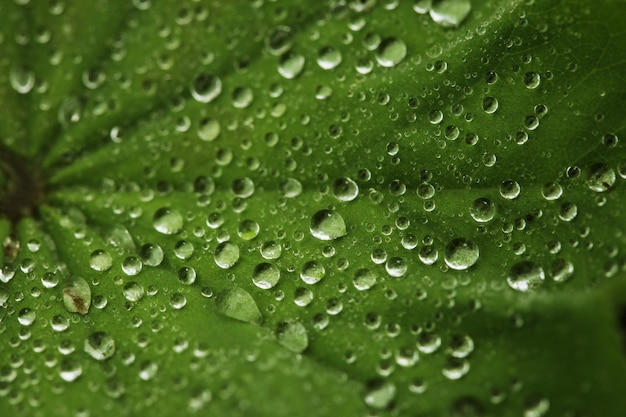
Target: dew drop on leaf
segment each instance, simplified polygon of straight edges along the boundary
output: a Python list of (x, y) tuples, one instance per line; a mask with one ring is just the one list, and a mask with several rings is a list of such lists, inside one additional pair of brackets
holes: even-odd
[(342, 60), (342, 56), (340, 51), (332, 46), (327, 46), (320, 49), (318, 53), (317, 60), (318, 65), (323, 69), (328, 70), (334, 69), (336, 67), (340, 64)]
[(360, 291), (365, 291), (370, 289), (376, 284), (377, 280), (377, 275), (372, 271), (368, 269), (363, 268), (356, 271), (353, 278), (353, 284), (356, 289)]
[(429, 13), (432, 20), (436, 23), (444, 27), (458, 27), (468, 16), (471, 10), (471, 4), (470, 0), (432, 0), (432, 5), (430, 8)]
[(230, 241), (226, 241), (219, 244), (216, 248), (214, 254), (214, 258), (216, 265), (223, 269), (228, 269), (232, 267), (236, 264), (239, 259), (240, 255), (240, 250), (238, 245)]
[(308, 261), (304, 263), (301, 269), (300, 274), (301, 279), (306, 283), (312, 285), (317, 283), (324, 277), (326, 272), (324, 266), (316, 261)]
[(255, 266), (253, 273), (252, 280), (255, 285), (259, 288), (264, 289), (269, 289), (275, 286), (278, 282), (280, 278), (280, 270), (276, 266), (272, 264), (267, 262), (263, 262)]
[(9, 75), (9, 79), (11, 87), (16, 91), (21, 94), (27, 94), (32, 90), (35, 85), (35, 75), (33, 71), (24, 67), (13, 67), (10, 71)]
[(303, 55), (291, 52), (286, 52), (288, 53), (283, 54), (279, 59), (278, 71), (280, 75), (287, 79), (292, 79), (297, 77), (302, 71), (304, 67), (306, 61)]
[(526, 87), (530, 89), (534, 89), (538, 87), (539, 86), (541, 81), (541, 77), (538, 73), (534, 72), (526, 72), (523, 80)]
[(391, 37), (393, 38), (389, 38), (383, 39), (378, 46), (376, 53), (376, 60), (382, 67), (393, 67), (400, 63), (407, 56), (407, 47), (404, 41), (400, 39)]
[(385, 269), (388, 274), (392, 277), (398, 278), (402, 277), (407, 273), (408, 269), (408, 265), (405, 259), (401, 257), (390, 257), (385, 264)]
[(313, 215), (310, 224), (310, 232), (315, 238), (326, 241), (330, 240), (334, 240), (344, 236), (347, 234), (346, 224), (342, 216), (338, 213), (332, 210), (323, 209), (317, 212)]
[(525, 292), (535, 289), (542, 284), (545, 278), (545, 274), (542, 267), (530, 261), (522, 261), (513, 265), (510, 270), (507, 280), (510, 287), (518, 291)]
[(469, 268), (477, 262), (479, 258), (479, 248), (475, 243), (465, 238), (456, 238), (449, 242), (446, 246), (444, 254), (444, 260), (446, 264), (449, 267), (456, 270), (464, 270)]
[(442, 370), (443, 375), (447, 378), (451, 380), (456, 380), (461, 378), (467, 374), (470, 369), (470, 365), (468, 360), (463, 358), (450, 357), (447, 360)]
[(275, 333), (278, 343), (294, 353), (302, 353), (308, 346), (308, 335), (306, 329), (303, 324), (298, 321), (293, 320), (289, 320), (278, 323)]
[(301, 183), (296, 179), (292, 178), (288, 178), (280, 183), (280, 192), (284, 197), (289, 198), (294, 198), (300, 195), (303, 191), (303, 187)]
[(84, 351), (97, 361), (102, 361), (112, 357), (115, 352), (115, 340), (107, 333), (102, 331), (98, 331), (90, 334), (84, 342)]
[(366, 391), (364, 399), (365, 403), (370, 407), (377, 410), (383, 410), (390, 406), (396, 395), (396, 387), (391, 381), (387, 381), (383, 379), (375, 379), (367, 382), (366, 387)]
[(91, 253), (89, 261), (90, 266), (93, 270), (98, 271), (106, 271), (111, 268), (113, 260), (110, 254), (104, 250), (98, 249)]
[(500, 188), (500, 195), (504, 198), (508, 200), (512, 200), (518, 197), (521, 191), (520, 184), (515, 181), (510, 179), (502, 182)]
[(219, 135), (221, 131), (221, 126), (218, 120), (209, 117), (200, 119), (197, 130), (197, 134), (199, 138), (205, 141), (210, 142), (215, 140)]
[(77, 312), (83, 315), (87, 313), (91, 304), (91, 290), (89, 284), (82, 278), (78, 277), (74, 277), (65, 284), (63, 290), (63, 299), (65, 308), (72, 313)]
[(426, 354), (430, 354), (436, 351), (441, 345), (441, 337), (437, 334), (429, 331), (425, 331), (420, 333), (417, 340), (417, 347), (419, 351)]
[(32, 325), (36, 318), (36, 311), (30, 308), (22, 308), (18, 313), (18, 314), (17, 318), (19, 323), (24, 326), (28, 326)]
[(73, 382), (82, 375), (83, 369), (81, 363), (72, 357), (66, 357), (60, 362), (59, 367), (59, 374), (62, 379), (67, 382)]
[(175, 234), (181, 231), (183, 227), (183, 217), (178, 210), (172, 209), (167, 207), (163, 207), (156, 211), (153, 217), (153, 226), (155, 230), (163, 234)]
[(139, 248), (139, 254), (140, 258), (144, 265), (155, 267), (160, 265), (162, 262), (164, 257), (164, 253), (161, 247), (157, 244), (150, 243), (146, 243)]
[(484, 112), (488, 114), (492, 114), (496, 112), (499, 106), (498, 100), (494, 97), (488, 96), (483, 99), (482, 104), (482, 108)]
[(141, 300), (145, 294), (145, 290), (143, 286), (135, 281), (132, 281), (125, 284), (123, 288), (123, 292), (124, 296), (128, 301), (135, 302)]
[(450, 341), (449, 350), (450, 355), (457, 358), (464, 358), (468, 356), (473, 352), (474, 348), (474, 343), (472, 338), (467, 335), (453, 334)]
[(573, 264), (569, 261), (564, 259), (555, 259), (552, 263), (550, 268), (552, 279), (557, 282), (564, 282), (570, 280), (574, 273), (574, 268)]
[(543, 198), (549, 201), (556, 200), (562, 196), (563, 190), (560, 184), (556, 182), (549, 182), (544, 184), (542, 188), (542, 194)]
[(281, 244), (275, 241), (271, 240), (272, 241), (267, 241), (262, 244), (260, 250), (261, 255), (264, 259), (268, 260), (279, 259), (282, 253), (282, 248)]
[(172, 308), (179, 310), (183, 308), (186, 305), (187, 301), (185, 295), (182, 294), (178, 292), (174, 292), (170, 297), (169, 302)]
[(334, 181), (332, 189), (333, 195), (340, 201), (345, 202), (354, 200), (358, 196), (359, 192), (359, 188), (357, 184), (351, 178), (347, 177), (340, 177)]
[(177, 274), (179, 282), (180, 282), (185, 285), (189, 285), (193, 284), (196, 280), (197, 276), (196, 270), (192, 267), (188, 266), (183, 266), (178, 270)]
[(220, 291), (215, 297), (215, 304), (217, 311), (223, 315), (237, 320), (254, 324), (261, 324), (262, 320), (262, 315), (254, 299), (248, 292), (241, 288), (237, 287), (232, 287)]
[(270, 54), (278, 56), (288, 51), (292, 46), (293, 42), (292, 31), (290, 27), (286, 26), (279, 26), (271, 30), (270, 30), (265, 39), (265, 44), (267, 49)]
[(487, 198), (478, 198), (471, 203), (470, 210), (470, 214), (472, 218), (476, 221), (480, 223), (489, 222), (494, 218), (496, 210), (495, 204), (491, 200)]
[(193, 98), (199, 102), (204, 103), (209, 103), (219, 96), (222, 90), (222, 83), (219, 77), (213, 75), (208, 73), (201, 73), (195, 76), (190, 87), (190, 91)]

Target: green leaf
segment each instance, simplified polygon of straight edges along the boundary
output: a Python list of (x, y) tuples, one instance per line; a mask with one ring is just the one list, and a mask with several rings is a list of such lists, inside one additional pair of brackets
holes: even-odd
[(221, 1), (43, 2), (16, 0), (0, 3), (0, 90), (5, 114), (0, 120), (0, 316), (0, 410), (4, 416), (186, 414), (285, 416), (621, 416), (626, 403), (621, 388), (626, 385), (623, 318), (626, 304), (625, 128), (626, 34), (622, 28), (623, 1), (425, 1), (229, 2)]

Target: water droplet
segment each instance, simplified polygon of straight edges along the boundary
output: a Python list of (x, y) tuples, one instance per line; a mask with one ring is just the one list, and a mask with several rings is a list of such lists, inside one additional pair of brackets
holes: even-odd
[(518, 291), (525, 292), (535, 289), (542, 284), (545, 277), (544, 269), (530, 261), (522, 261), (515, 264), (511, 269), (508, 276), (507, 281), (510, 287)]
[(387, 381), (383, 379), (375, 379), (367, 382), (364, 400), (367, 405), (378, 410), (383, 410), (390, 406), (396, 395), (396, 387), (391, 381)]
[(552, 262), (551, 267), (551, 271), (552, 279), (557, 282), (564, 282), (569, 280), (573, 276), (574, 272), (574, 267), (572, 263), (564, 259), (557, 259)]
[(63, 290), (63, 299), (65, 307), (69, 312), (77, 312), (84, 315), (88, 312), (91, 302), (91, 290), (88, 283), (82, 278), (78, 277), (75, 277), (65, 284)]
[(603, 163), (597, 163), (591, 166), (590, 171), (589, 177), (587, 181), (587, 186), (592, 190), (598, 192), (604, 192), (610, 189), (614, 185), (616, 178), (616, 174), (614, 170)]
[(239, 259), (240, 255), (240, 250), (238, 245), (229, 241), (220, 243), (215, 249), (214, 258), (215, 262), (220, 268), (224, 269), (228, 269), (232, 267), (236, 264)]
[(301, 183), (296, 179), (292, 178), (288, 178), (280, 183), (280, 192), (284, 197), (289, 198), (294, 198), (298, 196), (302, 193), (303, 187)]
[(432, 20), (436, 23), (444, 27), (458, 27), (468, 16), (471, 10), (471, 4), (470, 0), (433, 0), (429, 13)]
[(73, 358), (68, 357), (63, 359), (60, 363), (59, 368), (59, 374), (62, 379), (68, 382), (72, 382), (81, 376), (83, 370), (81, 364), (77, 360)]
[(470, 368), (469, 362), (465, 359), (453, 357), (449, 357), (442, 370), (443, 375), (447, 378), (451, 380), (457, 380), (463, 377), (469, 372)]
[(140, 300), (145, 295), (145, 290), (143, 286), (135, 281), (131, 281), (124, 285), (123, 290), (124, 297), (129, 301), (135, 302)]
[(271, 241), (264, 242), (260, 249), (261, 254), (264, 259), (271, 260), (280, 258), (282, 252), (282, 248), (281, 244), (273, 240)]
[(478, 198), (471, 203), (470, 210), (470, 214), (473, 219), (478, 222), (482, 223), (491, 221), (495, 217), (496, 208), (495, 204), (487, 198)]
[(502, 182), (500, 188), (500, 194), (504, 199), (512, 200), (518, 197), (521, 191), (520, 184), (515, 181), (510, 179)]
[(346, 235), (347, 231), (345, 222), (342, 216), (338, 213), (332, 210), (323, 209), (315, 213), (312, 218), (310, 224), (310, 231), (313, 236), (318, 239), (327, 241), (337, 239)]
[(162, 262), (164, 257), (164, 253), (162, 249), (159, 245), (150, 243), (145, 243), (139, 250), (139, 254), (140, 258), (144, 265), (155, 267), (160, 265)]
[(333, 194), (339, 201), (346, 202), (354, 200), (358, 196), (359, 192), (359, 188), (357, 184), (351, 178), (347, 177), (340, 177), (334, 181), (332, 189)]
[(395, 38), (387, 38), (382, 40), (378, 46), (376, 54), (376, 60), (382, 67), (393, 67), (400, 63), (407, 55), (407, 47), (403, 40)]
[(133, 276), (137, 275), (141, 272), (143, 265), (141, 261), (138, 257), (134, 256), (130, 256), (125, 258), (122, 264), (122, 269), (124, 273), (128, 276)]
[(245, 108), (250, 105), (254, 98), (254, 94), (251, 88), (247, 87), (238, 87), (233, 91), (232, 96), (232, 100), (234, 108)]
[(90, 334), (88, 338), (85, 341), (83, 350), (93, 358), (99, 361), (102, 361), (112, 357), (115, 352), (115, 341), (107, 332), (98, 331)]
[(24, 67), (15, 67), (11, 69), (9, 75), (9, 79), (11, 87), (16, 91), (21, 94), (26, 94), (30, 92), (35, 85), (35, 75), (33, 71)]
[(320, 49), (318, 53), (317, 60), (318, 65), (323, 69), (328, 70), (334, 69), (336, 67), (341, 63), (342, 59), (341, 52), (337, 49), (331, 46), (327, 46)]
[(32, 309), (28, 308), (22, 308), (18, 313), (18, 322), (22, 325), (24, 326), (28, 326), (32, 325), (35, 320), (36, 316), (36, 311)]
[(208, 73), (199, 73), (194, 79), (190, 88), (190, 91), (193, 98), (199, 102), (204, 103), (209, 103), (219, 96), (222, 90), (222, 83), (219, 77), (213, 75)]
[(534, 72), (526, 72), (523, 80), (526, 87), (530, 89), (534, 89), (538, 87), (539, 86), (541, 81), (541, 77), (538, 73)]
[(292, 34), (291, 28), (284, 26), (278, 26), (269, 32), (265, 39), (265, 44), (270, 54), (277, 56), (281, 55), (286, 52), (291, 48), (293, 43)]
[(197, 134), (200, 139), (210, 142), (215, 140), (219, 135), (221, 131), (221, 126), (218, 120), (211, 118), (208, 117), (200, 119), (197, 130)]
[(483, 99), (482, 103), (482, 107), (485, 113), (492, 114), (496, 112), (498, 108), (499, 104), (497, 99), (493, 97), (489, 96)]
[(422, 332), (418, 337), (417, 343), (417, 347), (419, 351), (426, 354), (430, 354), (436, 351), (441, 345), (441, 337), (435, 333), (429, 332)]
[(174, 310), (179, 310), (184, 307), (187, 303), (187, 298), (182, 294), (178, 292), (176, 292), (170, 296), (170, 304)]
[(318, 283), (325, 275), (325, 267), (316, 261), (307, 261), (302, 267), (300, 272), (300, 276), (303, 281), (308, 284), (312, 285)]
[(150, 361), (145, 361), (140, 364), (139, 369), (139, 378), (145, 381), (153, 379), (156, 375), (158, 371), (159, 366), (156, 362)]
[(291, 52), (287, 52), (280, 57), (279, 62), (278, 71), (280, 75), (287, 79), (293, 79), (297, 77), (302, 71), (304, 67), (306, 61), (303, 55)]
[(243, 220), (239, 223), (237, 232), (240, 238), (244, 240), (251, 240), (255, 238), (258, 234), (260, 230), (260, 226), (256, 222), (252, 220), (247, 219)]
[(437, 261), (438, 257), (438, 250), (432, 245), (425, 245), (420, 248), (418, 255), (420, 261), (426, 265), (432, 265)]
[(457, 270), (463, 270), (467, 269), (476, 263), (479, 258), (479, 249), (475, 243), (465, 238), (456, 238), (447, 244), (444, 254), (444, 262), (451, 268)]
[(559, 218), (564, 221), (571, 221), (577, 216), (578, 212), (578, 208), (576, 204), (569, 202), (565, 202), (560, 206), (559, 213)]
[(547, 182), (542, 188), (542, 194), (543, 198), (549, 201), (555, 200), (561, 197), (563, 190), (560, 184), (556, 182)]
[(159, 232), (163, 234), (174, 234), (178, 233), (182, 230), (183, 224), (183, 218), (179, 211), (165, 207), (163, 207), (156, 211), (153, 217), (153, 227)]
[(280, 322), (278, 325), (275, 332), (278, 343), (294, 353), (302, 353), (308, 346), (308, 335), (305, 327), (300, 322), (293, 320)]
[(197, 276), (196, 270), (192, 267), (187, 266), (183, 266), (178, 270), (177, 275), (180, 282), (185, 285), (189, 285), (193, 284), (196, 280)]
[(356, 271), (354, 275), (353, 282), (354, 287), (358, 290), (361, 291), (369, 290), (371, 288), (376, 284), (377, 280), (377, 275), (373, 271), (363, 268)]
[(98, 271), (106, 271), (111, 268), (113, 259), (109, 253), (104, 250), (99, 249), (91, 253), (89, 261), (90, 266), (93, 270)]
[(408, 270), (408, 265), (405, 259), (400, 257), (392, 257), (387, 260), (385, 266), (385, 270), (390, 276), (398, 278), (404, 276)]
[(262, 316), (254, 299), (248, 292), (241, 288), (237, 287), (233, 287), (220, 291), (215, 297), (215, 304), (218, 311), (225, 316), (241, 321), (253, 324), (261, 324), (262, 320)]
[(253, 195), (255, 190), (255, 186), (253, 181), (247, 177), (242, 177), (244, 178), (235, 179), (232, 184), (231, 187), (232, 192), (238, 197), (243, 198), (247, 198)]
[(280, 278), (280, 270), (274, 265), (270, 263), (265, 262), (257, 265), (254, 269), (252, 278), (253, 282), (258, 288), (265, 289), (269, 289), (275, 286), (278, 282)]
[(51, 327), (54, 331), (58, 332), (62, 332), (68, 329), (70, 325), (70, 322), (68, 318), (64, 316), (60, 315), (56, 315), (54, 316), (53, 316), (50, 322)]
[(471, 337), (467, 335), (455, 334), (451, 337), (449, 353), (454, 357), (459, 358), (464, 358), (468, 356), (473, 352), (474, 348), (474, 343)]

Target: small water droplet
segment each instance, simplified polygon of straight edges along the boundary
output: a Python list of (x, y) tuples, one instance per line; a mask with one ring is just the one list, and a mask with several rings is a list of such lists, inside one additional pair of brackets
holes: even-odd
[(9, 79), (11, 87), (16, 91), (21, 94), (26, 94), (30, 92), (35, 85), (35, 75), (33, 71), (24, 67), (13, 67), (9, 74)]
[(346, 202), (354, 200), (358, 196), (359, 192), (359, 188), (357, 184), (351, 178), (347, 177), (340, 177), (334, 181), (332, 189), (333, 194), (339, 201)]
[(593, 191), (600, 192), (604, 192), (610, 189), (614, 184), (616, 180), (616, 174), (614, 170), (603, 163), (597, 163), (591, 166), (590, 171), (589, 177), (587, 181), (587, 186)]
[(356, 271), (353, 278), (353, 284), (356, 289), (360, 291), (365, 291), (370, 289), (376, 284), (377, 280), (377, 275), (373, 271), (363, 268)]
[(318, 53), (317, 60), (318, 65), (323, 69), (328, 70), (334, 69), (341, 63), (342, 59), (341, 52), (337, 49), (331, 46), (327, 46), (320, 49)]
[(510, 179), (502, 182), (500, 188), (500, 194), (504, 199), (512, 200), (518, 197), (521, 191), (520, 184), (515, 181)]
[(547, 182), (542, 188), (542, 194), (543, 198), (549, 201), (555, 200), (561, 197), (563, 190), (560, 184), (556, 182)]
[(470, 368), (469, 361), (463, 358), (450, 357), (446, 362), (442, 371), (443, 375), (447, 378), (451, 380), (457, 380), (463, 377), (469, 372)]
[(280, 75), (287, 79), (293, 79), (297, 77), (302, 71), (304, 67), (306, 61), (303, 55), (291, 52), (287, 52), (280, 57), (279, 62), (278, 71)]
[(526, 72), (523, 80), (526, 87), (530, 89), (534, 89), (538, 87), (540, 85), (541, 81), (541, 77), (538, 73), (534, 72)]
[(18, 313), (18, 321), (21, 325), (25, 326), (29, 326), (32, 325), (36, 318), (36, 311), (32, 309), (28, 308), (22, 308)]
[(59, 374), (62, 379), (68, 382), (72, 382), (82, 375), (83, 370), (82, 366), (79, 361), (73, 358), (68, 357), (63, 359), (60, 363), (59, 368)]
[(488, 96), (483, 99), (482, 103), (482, 107), (485, 113), (492, 114), (496, 112), (499, 106), (498, 100), (494, 97)]
[(312, 218), (310, 224), (310, 231), (312, 235), (318, 239), (327, 241), (337, 239), (346, 235), (347, 231), (345, 222), (342, 216), (338, 213), (332, 210), (328, 210), (321, 210), (315, 213)]
[(98, 271), (106, 271), (112, 267), (113, 260), (111, 255), (107, 251), (100, 249), (91, 253), (89, 261), (90, 266), (93, 270)]
[(551, 267), (551, 271), (552, 279), (557, 282), (564, 282), (570, 280), (574, 273), (574, 267), (572, 263), (564, 259), (557, 259), (552, 262)]

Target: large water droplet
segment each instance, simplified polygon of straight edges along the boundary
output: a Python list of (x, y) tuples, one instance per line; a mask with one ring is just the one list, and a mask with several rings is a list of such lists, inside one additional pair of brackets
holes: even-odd
[(495, 204), (487, 198), (478, 198), (471, 203), (470, 210), (470, 214), (472, 218), (476, 221), (481, 223), (490, 221), (494, 218), (496, 210)]
[(219, 96), (222, 90), (222, 83), (219, 77), (206, 73), (201, 73), (195, 77), (190, 88), (191, 95), (196, 100), (203, 103), (209, 103)]
[(280, 75), (287, 79), (292, 79), (297, 77), (302, 71), (304, 67), (305, 63), (305, 58), (301, 55), (296, 53), (288, 52), (280, 57), (279, 62), (278, 71)]
[(433, 0), (432, 5), (429, 11), (430, 16), (433, 21), (444, 27), (458, 27), (467, 17), (471, 10), (471, 4), (470, 0)]
[(302, 267), (300, 272), (300, 276), (303, 281), (308, 284), (315, 284), (319, 282), (325, 275), (325, 270), (324, 266), (320, 264), (316, 261), (307, 261)]
[(262, 320), (262, 315), (254, 299), (248, 292), (241, 288), (237, 287), (233, 287), (220, 291), (215, 298), (215, 304), (218, 311), (225, 316), (241, 321), (253, 324), (261, 324)]
[(407, 56), (407, 47), (403, 40), (395, 38), (387, 38), (382, 40), (378, 46), (376, 54), (376, 60), (382, 67), (393, 67), (402, 61)]
[(610, 189), (614, 185), (616, 178), (616, 174), (614, 170), (603, 163), (597, 163), (591, 166), (590, 171), (589, 177), (587, 181), (587, 186), (592, 190), (598, 192), (604, 192)]
[(175, 234), (181, 231), (183, 226), (183, 218), (179, 211), (165, 207), (163, 207), (156, 211), (153, 217), (153, 227), (159, 232), (163, 234)]
[(507, 281), (510, 287), (518, 291), (525, 292), (535, 289), (542, 284), (545, 278), (545, 274), (542, 267), (530, 261), (522, 261), (515, 264), (511, 269), (508, 276)]
[(358, 196), (359, 192), (359, 188), (357, 184), (351, 178), (345, 177), (341, 177), (334, 181), (332, 189), (333, 195), (340, 201), (345, 202), (354, 200)]
[(98, 271), (106, 271), (111, 268), (113, 259), (111, 255), (104, 250), (100, 249), (91, 253), (89, 261), (90, 266), (93, 270)]
[(115, 352), (115, 340), (106, 332), (99, 331), (97, 332), (91, 333), (84, 343), (84, 351), (98, 361), (102, 361), (112, 357)]
[(270, 263), (265, 262), (259, 264), (254, 268), (253, 275), (252, 279), (254, 284), (258, 287), (262, 289), (269, 289), (275, 286), (278, 282), (280, 278), (280, 270), (274, 265)]
[(342, 216), (333, 210), (324, 209), (315, 213), (312, 218), (310, 224), (310, 231), (312, 235), (318, 239), (327, 241), (328, 240), (334, 240), (344, 236), (347, 234), (346, 224)]
[(445, 263), (451, 268), (457, 270), (463, 270), (467, 269), (476, 263), (479, 258), (479, 248), (475, 243), (465, 238), (457, 238), (448, 243), (445, 249), (444, 258)]
[(214, 258), (215, 262), (219, 267), (224, 269), (228, 269), (232, 267), (236, 264), (239, 259), (240, 255), (240, 250), (238, 245), (229, 241), (220, 243), (215, 249)]
[(342, 57), (341, 52), (337, 49), (331, 46), (327, 46), (319, 50), (317, 58), (317, 62), (319, 66), (323, 69), (328, 70), (333, 69), (339, 65), (342, 61)]
[(366, 387), (366, 393), (364, 399), (366, 404), (371, 407), (378, 410), (386, 409), (394, 399), (396, 395), (396, 387), (392, 382), (381, 379), (369, 380)]
[(294, 353), (302, 353), (308, 346), (308, 335), (305, 327), (300, 322), (293, 320), (285, 321), (279, 323), (275, 332), (278, 343)]
[(363, 291), (368, 290), (376, 284), (377, 280), (377, 275), (372, 271), (364, 268), (356, 271), (354, 275), (353, 282), (354, 287), (359, 291)]

